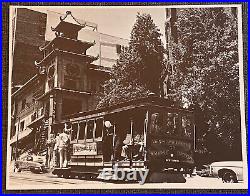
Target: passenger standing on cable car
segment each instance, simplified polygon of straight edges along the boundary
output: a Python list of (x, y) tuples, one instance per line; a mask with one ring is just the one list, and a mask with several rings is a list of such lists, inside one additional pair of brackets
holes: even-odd
[(103, 146), (103, 151), (104, 161), (107, 162), (111, 160), (111, 156), (113, 151), (113, 128), (114, 128), (110, 121), (105, 121), (104, 123)]
[(59, 144), (58, 148), (60, 157), (60, 168), (65, 167), (67, 167), (67, 153), (69, 142), (69, 136), (67, 126), (66, 122), (63, 130), (63, 134), (62, 132), (59, 136)]
[(116, 161), (121, 161), (122, 159), (122, 155), (121, 157), (122, 152), (123, 142), (125, 139), (127, 134), (126, 127), (126, 121), (125, 123), (121, 121), (117, 123), (117, 127), (115, 137), (114, 152), (114, 156), (113, 160)]

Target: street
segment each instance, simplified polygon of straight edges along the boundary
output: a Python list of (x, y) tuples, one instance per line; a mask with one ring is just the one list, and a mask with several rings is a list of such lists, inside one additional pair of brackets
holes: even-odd
[(244, 188), (244, 185), (241, 181), (240, 183), (228, 184), (223, 183), (221, 179), (210, 177), (202, 177), (198, 176), (186, 177), (186, 183), (146, 183), (142, 185), (138, 183), (126, 183), (120, 184), (108, 182), (105, 182), (97, 180), (73, 179), (58, 178), (58, 177), (50, 173), (40, 174), (35, 174), (27, 171), (19, 173), (10, 173), (9, 180), (7, 183), (7, 189), (11, 190), (34, 189), (111, 189), (129, 189), (129, 188), (133, 189), (144, 188), (152, 189), (167, 188), (165, 189), (172, 188), (185, 188), (190, 189), (188, 188), (197, 189), (224, 189), (222, 188), (231, 189), (237, 189)]

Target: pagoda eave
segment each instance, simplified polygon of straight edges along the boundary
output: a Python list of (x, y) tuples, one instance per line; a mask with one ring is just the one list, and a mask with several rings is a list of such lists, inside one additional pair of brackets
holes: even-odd
[(55, 28), (51, 27), (51, 30), (54, 31), (60, 32), (64, 30), (62, 29), (66, 29), (64, 28), (69, 29), (79, 31), (86, 26), (84, 25), (75, 24), (63, 21), (61, 21)]
[(99, 59), (99, 55), (96, 56), (96, 57), (88, 55), (76, 53), (69, 51), (62, 50), (58, 49), (55, 49), (51, 51), (45, 58), (40, 61), (39, 62), (35, 61), (35, 65), (37, 66), (41, 66), (46, 63), (49, 59), (52, 59), (50, 58), (54, 56), (53, 55), (60, 53), (63, 54), (67, 54), (76, 56), (81, 57), (85, 59), (85, 62), (89, 63), (93, 63), (92, 62)]
[(69, 51), (61, 50), (57, 50), (61, 53), (67, 54), (71, 55), (74, 55), (85, 58), (85, 61), (89, 63), (89, 64), (93, 62), (94, 61), (98, 60), (99, 59), (99, 55), (95, 56), (97, 57), (88, 55), (76, 53)]
[(65, 37), (57, 36), (59, 37), (57, 37), (45, 45), (40, 47), (39, 46), (40, 51), (42, 51), (49, 47), (50, 46), (54, 43), (56, 43), (56, 42), (61, 40), (62, 41), (66, 41), (64, 42), (70, 41), (75, 42), (75, 43), (80, 45), (80, 47), (82, 47), (86, 50), (95, 45), (96, 44), (95, 40), (92, 42), (87, 41), (83, 41), (75, 39), (73, 39)]

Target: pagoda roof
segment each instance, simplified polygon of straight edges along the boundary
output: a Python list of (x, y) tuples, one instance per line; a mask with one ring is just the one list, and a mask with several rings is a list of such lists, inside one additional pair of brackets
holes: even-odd
[(71, 41), (76, 43), (77, 44), (81, 45), (81, 46), (86, 48), (87, 49), (94, 45), (95, 45), (96, 41), (95, 43), (95, 40), (92, 42), (79, 40), (66, 37), (60, 36), (57, 37), (51, 41), (46, 43), (45, 44), (45, 45), (39, 47), (40, 51), (42, 51), (48, 47), (51, 46), (51, 45), (59, 40)]
[(35, 65), (38, 66), (39, 66), (45, 62), (53, 56), (53, 54), (57, 53), (55, 52), (65, 53), (73, 55), (75, 55), (86, 58), (87, 62), (90, 63), (91, 63), (99, 58), (99, 55), (96, 56), (96, 57), (88, 55), (76, 53), (69, 51), (62, 50), (58, 49), (53, 49), (47, 56), (40, 61), (39, 62), (35, 61)]
[(55, 28), (51, 27), (52, 31), (55, 31), (60, 32), (64, 29), (75, 29), (73, 30), (79, 31), (86, 26), (91, 27), (95, 30), (97, 29), (97, 25), (93, 23), (85, 22), (85, 21), (83, 22), (79, 20), (72, 15), (71, 11), (66, 11), (66, 14), (62, 17), (61, 15), (60, 18), (60, 22)]

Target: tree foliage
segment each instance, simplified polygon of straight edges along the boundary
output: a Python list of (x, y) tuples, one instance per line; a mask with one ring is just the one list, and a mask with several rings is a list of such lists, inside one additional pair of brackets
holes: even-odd
[(178, 44), (174, 44), (173, 55), (175, 58), (175, 72), (173, 73), (172, 84), (174, 90), (175, 88), (176, 99), (182, 100), (182, 105), (191, 105), (195, 106), (198, 120), (197, 121), (198, 134), (199, 138), (205, 137), (206, 147), (210, 151), (217, 152), (224, 147), (230, 151), (241, 145), (240, 136), (241, 132), (240, 121), (239, 88), (239, 79), (237, 27), (237, 19), (230, 8), (203, 8), (199, 9), (180, 9), (177, 22), (178, 30)]
[(157, 27), (149, 14), (138, 14), (134, 25), (132, 29), (131, 35), (128, 48), (123, 48), (118, 60), (117, 64), (113, 67), (111, 72), (110, 79), (104, 85), (104, 94), (101, 96), (100, 101), (97, 107), (99, 108), (101, 107), (119, 103), (132, 99), (142, 97), (146, 95), (151, 92), (159, 95), (160, 91), (160, 81), (159, 79), (164, 66), (164, 48), (162, 42), (160, 38), (161, 35)]

